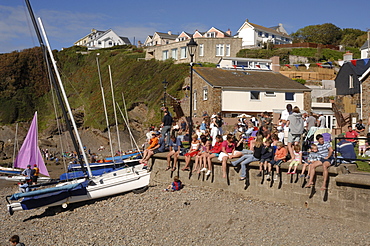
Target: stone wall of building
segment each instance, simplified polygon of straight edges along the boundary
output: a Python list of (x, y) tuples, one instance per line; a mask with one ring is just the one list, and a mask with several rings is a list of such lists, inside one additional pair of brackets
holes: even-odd
[(307, 112), (311, 112), (312, 110), (311, 106), (312, 102), (311, 92), (304, 92), (304, 107), (303, 109)]
[(343, 113), (348, 114), (354, 115), (352, 114), (357, 114), (357, 105), (359, 104), (360, 100), (360, 95), (358, 94), (354, 94), (356, 95), (337, 95), (336, 98), (336, 106), (339, 108), (337, 109)]
[(370, 116), (370, 76), (368, 76), (366, 80), (362, 82), (362, 117), (364, 121), (365, 124), (367, 124), (367, 121)]
[[(236, 57), (237, 52), (241, 49), (242, 39), (230, 37), (231, 38), (196, 38), (195, 40), (198, 44), (197, 50), (194, 55), (194, 62), (199, 63), (206, 62), (213, 63), (217, 64), (223, 56), (224, 57)], [(163, 60), (163, 51), (168, 51), (168, 58), (171, 58), (172, 54), (171, 53), (173, 49), (177, 49), (177, 59), (175, 59), (175, 63), (190, 63), (190, 56), (186, 49), (186, 57), (181, 58), (181, 48), (186, 46), (189, 40), (184, 40), (186, 41), (175, 42), (165, 45), (151, 46), (145, 47), (146, 55), (145, 59), (150, 59)], [(224, 45), (224, 56), (216, 55), (216, 45)], [(226, 51), (226, 47), (228, 44), (230, 47), (230, 54), (227, 56)], [(203, 45), (203, 55), (200, 54), (200, 45)]]
[(179, 163), (175, 172), (165, 171), (167, 165), (165, 153), (155, 155), (151, 162), (152, 173), (150, 178), (153, 182), (158, 181), (169, 183), (173, 180), (173, 176), (178, 176), (185, 185), (206, 186), (218, 189), (221, 189), (237, 193), (246, 197), (250, 196), (269, 201), (284, 203), (293, 206), (316, 210), (322, 214), (339, 217), (346, 220), (351, 220), (364, 223), (370, 226), (370, 209), (368, 209), (370, 198), (370, 173), (355, 173), (356, 169), (354, 164), (343, 165), (329, 168), (329, 189), (324, 191), (320, 190), (322, 182), (322, 167), (317, 168), (316, 188), (304, 188), (306, 180), (295, 175), (286, 175), (288, 163), (282, 163), (282, 179), (268, 182), (260, 177), (256, 177), (259, 165), (256, 161), (250, 164), (248, 170), (248, 177), (246, 181), (239, 181), (239, 173), (229, 165), (227, 178), (222, 178), (222, 172), (220, 163), (215, 157), (213, 160), (214, 167), (212, 173), (208, 178), (204, 173), (199, 174), (180, 170), (185, 165), (183, 157), (180, 157)]
[(193, 98), (195, 93), (196, 95), (196, 108), (197, 109), (193, 108), (193, 117), (194, 115), (198, 117), (202, 116), (203, 112), (205, 111), (210, 115), (221, 111), (222, 99), (221, 97), (222, 93), (221, 88), (214, 88), (204, 81), (201, 77), (197, 76), (195, 72), (194, 71), (193, 82)]

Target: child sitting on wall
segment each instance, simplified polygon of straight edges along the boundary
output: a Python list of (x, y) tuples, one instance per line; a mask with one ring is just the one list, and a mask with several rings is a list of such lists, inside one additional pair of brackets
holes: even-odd
[[(302, 163), (302, 153), (301, 149), (299, 145), (294, 145), (293, 150), (294, 148), (293, 155), (293, 159), (290, 163), (287, 174), (295, 174), (297, 169), (297, 166)], [(294, 168), (293, 172), (291, 172), (291, 168), (293, 167), (294, 164)]]
[(313, 162), (321, 160), (320, 159), (320, 155), (318, 153), (318, 148), (316, 144), (312, 144), (311, 147), (310, 151), (307, 158), (307, 162), (306, 160), (303, 164), (302, 171), (300, 177), (301, 178), (305, 177), (305, 175), (304, 175), (306, 167), (308, 166), (308, 173), (306, 177), (308, 180), (310, 171), (310, 166)]

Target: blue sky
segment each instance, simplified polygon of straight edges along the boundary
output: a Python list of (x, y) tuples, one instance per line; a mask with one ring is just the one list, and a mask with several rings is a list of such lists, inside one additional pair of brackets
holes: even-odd
[[(370, 0), (359, 0), (354, 3), (346, 0), (324, 1), (313, 0), (309, 1), (285, 0), (281, 1), (263, 0), (235, 0), (223, 1), (219, 0), (207, 1), (203, 0), (193, 1), (166, 0), (158, 1), (148, 0), (132, 1), (112, 0), (108, 1), (86, 0), (30, 0), (36, 16), (42, 18), (52, 49), (59, 49), (72, 46), (74, 42), (88, 34), (92, 28), (103, 30), (111, 28), (119, 35), (128, 37), (131, 42), (139, 40), (144, 41), (147, 36), (152, 35), (155, 31), (164, 32), (170, 31), (175, 34), (185, 31), (192, 33), (196, 30), (205, 31), (213, 27), (226, 31), (230, 29), (234, 35), (247, 18), (253, 23), (268, 27), (282, 23), (287, 31), (291, 33), (306, 26), (327, 23), (332, 23), (341, 28), (356, 28), (366, 31), (370, 26), (370, 19), (369, 14)], [(4, 53), (39, 46), (23, 0), (0, 0), (0, 53)], [(189, 3), (194, 3), (191, 7)]]

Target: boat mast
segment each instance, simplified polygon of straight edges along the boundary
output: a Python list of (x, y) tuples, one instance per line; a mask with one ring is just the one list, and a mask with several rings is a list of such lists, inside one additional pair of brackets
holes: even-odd
[[(122, 96), (125, 112), (126, 118), (129, 123), (129, 120), (127, 110), (125, 99), (124, 94), (122, 91)], [(131, 146), (132, 150), (134, 146), (133, 145), (133, 140), (132, 142), (133, 138), (130, 138), (131, 144)], [(126, 126), (129, 128), (129, 125)]]
[[(61, 79), (52, 51), (50, 47), (46, 33), (44, 29), (43, 24), (41, 18), (38, 18), (39, 23), (45, 40), (46, 46), (48, 50), (51, 61), (54, 68), (54, 71), (57, 77), (57, 80), (59, 84), (60, 90), (64, 99), (65, 105), (68, 111), (68, 112), (70, 119), (70, 123), (72, 123), (73, 129), (75, 133), (75, 135), (71, 134), (77, 138), (77, 140), (78, 146), (74, 147), (78, 149), (76, 150), (81, 150), (82, 156), (83, 159), (86, 164), (88, 175), (90, 177), (92, 177), (92, 174), (82, 142), (79, 135), (77, 126), (75, 122), (71, 108), (63, 85)], [(79, 159), (81, 158), (81, 154), (77, 152), (79, 155)], [(81, 165), (84, 166), (82, 160), (81, 161)]]
[[(110, 145), (112, 159), (115, 164), (115, 160), (113, 150), (112, 141), (111, 137), (110, 128), (107, 111), (105, 97), (104, 90), (102, 82), (101, 74), (100, 70), (100, 66), (98, 56), (96, 56), (96, 59), (98, 71), (100, 85), (102, 97), (104, 109), (105, 114), (106, 124), (108, 132), (109, 141)], [(99, 56), (99, 53), (98, 54)]]
[(16, 149), (18, 145), (17, 135), (18, 131), (18, 123), (16, 123), (15, 139), (14, 143), (13, 156), (13, 169), (14, 167), (15, 157), (16, 153)]
[[(86, 174), (86, 169), (84, 166), (78, 146), (77, 142), (72, 130), (65, 106), (62, 99), (60, 90), (56, 82), (56, 81), (55, 77), (50, 68), (50, 64), (48, 58), (47, 51), (42, 38), (31, 6), (29, 0), (25, 0), (30, 16), (32, 22), (39, 42), (42, 50), (45, 61), (49, 70), (49, 74), (57, 96), (59, 102), (61, 106), (64, 118), (65, 119), (67, 128), (71, 136), (72, 141), (77, 154), (78, 159), (80, 163), (82, 169)], [(89, 171), (88, 174), (90, 177), (92, 176), (91, 171)], [(73, 120), (73, 117), (71, 117), (71, 120)]]
[(114, 89), (113, 85), (111, 69), (110, 65), (108, 65), (110, 79), (110, 83), (112, 96), (112, 100), (114, 113), (115, 119), (116, 129), (118, 141), (119, 153), (120, 157), (122, 154), (121, 142), (120, 138), (118, 124), (117, 114), (115, 102)]

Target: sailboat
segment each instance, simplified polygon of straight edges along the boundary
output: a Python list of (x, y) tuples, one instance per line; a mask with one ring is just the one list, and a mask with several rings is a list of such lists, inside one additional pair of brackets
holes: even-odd
[[(18, 168), (22, 173), (22, 169), (26, 169), (29, 164), (32, 168), (36, 164), (39, 169), (39, 172), (46, 176), (50, 176), (46, 167), (38, 145), (38, 131), (37, 116), (37, 112), (35, 112), (31, 125), (25, 139), (19, 152), (14, 162), (14, 168)], [(10, 176), (0, 176), (1, 180), (17, 182), (25, 181), (25, 176), (21, 175), (19, 172), (18, 175)], [(39, 183), (49, 182), (51, 177), (39, 177), (38, 180)]]
[[(93, 176), (84, 150), (83, 145), (78, 133), (76, 124), (61, 80), (41, 19), (38, 17), (39, 25), (42, 30), (44, 39), (41, 37), (29, 0), (25, 0), (27, 6), (41, 46), (44, 52), (44, 57), (50, 71), (51, 67), (48, 62), (49, 57), (53, 66), (54, 72), (58, 79), (58, 85), (53, 77), (53, 73), (49, 73), (56, 91), (62, 94), (58, 96), (58, 100), (62, 98), (63, 102), (59, 101), (73, 142), (83, 170), (85, 171), (84, 162), (87, 168), (86, 178), (82, 179), (73, 180), (69, 182), (59, 183), (53, 187), (31, 191), (24, 193), (18, 193), (5, 197), (8, 203), (7, 208), (11, 215), (16, 211), (26, 210), (43, 207), (48, 207), (60, 205), (65, 208), (71, 203), (80, 202), (114, 195), (130, 191), (134, 191), (139, 192), (147, 189), (150, 179), (150, 173), (143, 164), (141, 164), (117, 170), (97, 176)], [(71, 126), (68, 126), (69, 122), (73, 125), (73, 132)], [(49, 56), (46, 55), (48, 52)]]

